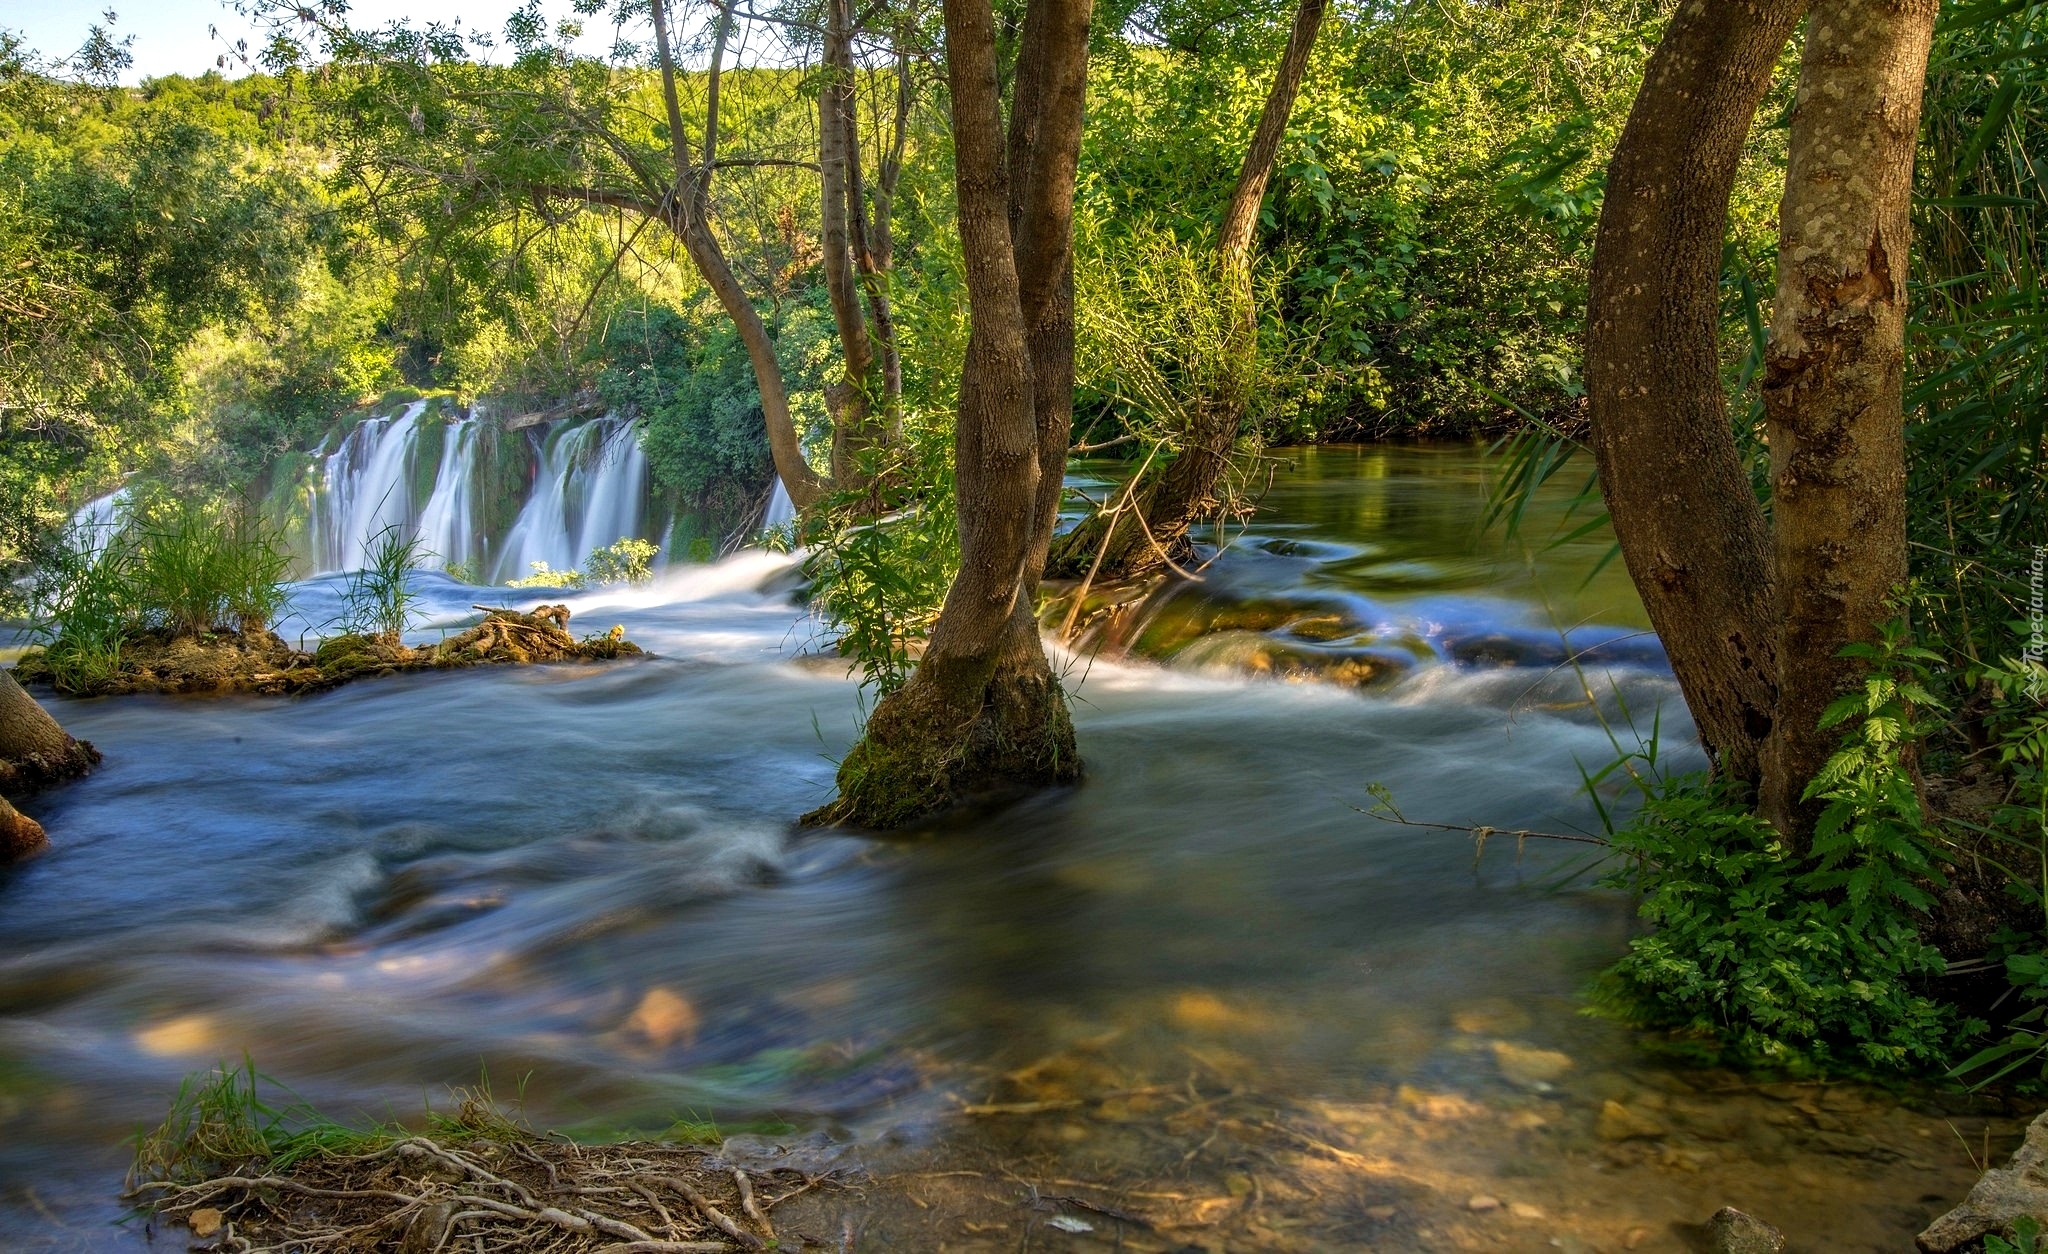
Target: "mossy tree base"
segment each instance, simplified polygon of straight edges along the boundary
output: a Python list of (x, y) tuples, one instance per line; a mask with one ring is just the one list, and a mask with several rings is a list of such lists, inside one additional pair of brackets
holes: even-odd
[(928, 655), (909, 682), (877, 704), (862, 738), (839, 764), (837, 799), (803, 817), (806, 826), (843, 825), (879, 830), (899, 828), (973, 798), (1014, 788), (1052, 786), (1077, 782), (1083, 774), (1072, 722), (1063, 692), (1040, 644), (1035, 621), (1026, 613), (1013, 618), (995, 658), (979, 659)]

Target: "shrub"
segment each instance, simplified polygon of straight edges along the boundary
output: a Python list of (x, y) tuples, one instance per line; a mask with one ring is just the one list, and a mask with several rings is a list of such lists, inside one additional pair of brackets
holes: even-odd
[(534, 561), (529, 564), (533, 573), (526, 577), (508, 581), (508, 586), (519, 588), (578, 589), (585, 587), (585, 576), (577, 569), (553, 570), (546, 561)]
[(123, 643), (140, 623), (132, 575), (134, 552), (130, 538), (115, 533), (88, 547), (54, 549), (39, 570), (34, 599), (41, 616), (35, 632), (44, 643), (42, 662), (59, 692), (88, 693), (119, 672)]
[(647, 582), (652, 576), (651, 563), (658, 552), (657, 546), (647, 540), (631, 537), (622, 537), (610, 545), (593, 550), (586, 563), (585, 578), (592, 584), (639, 584)]
[(1825, 801), (1809, 852), (1797, 853), (1727, 785), (1689, 776), (1663, 785), (1612, 842), (1630, 865), (1609, 881), (1644, 893), (1640, 912), (1657, 930), (1637, 940), (1594, 989), (1594, 1007), (1633, 1024), (1668, 1029), (1731, 1061), (1796, 1071), (1909, 1072), (1943, 1066), (1974, 1027), (1955, 1008), (1922, 991), (1924, 981), (1944, 973), (1946, 961), (1919, 933), (1930, 898), (1925, 886), (1941, 882), (1936, 834), (1927, 827), (1904, 759), (1905, 747), (1924, 735), (1926, 712), (1939, 707), (1923, 682), (1929, 653), (1906, 645), (1903, 626), (1893, 624), (1879, 646), (1851, 646), (1874, 664), (1864, 689), (1835, 703), (1823, 723), (1848, 729), (1843, 744), (1806, 791), (1807, 798)]

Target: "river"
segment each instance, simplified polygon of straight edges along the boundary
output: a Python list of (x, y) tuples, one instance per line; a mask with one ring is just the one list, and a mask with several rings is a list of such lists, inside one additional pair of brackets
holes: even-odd
[[(796, 830), (792, 818), (826, 799), (861, 706), (842, 668), (800, 655), (815, 643), (787, 559), (762, 553), (669, 570), (646, 588), (569, 596), (579, 631), (619, 625), (658, 658), (603, 667), (476, 670), (365, 681), (309, 700), (50, 700), (52, 713), (107, 754), (103, 769), (26, 807), (52, 831), (50, 852), (0, 876), (0, 1247), (27, 1252), (143, 1248), (139, 1225), (115, 1226), (126, 1138), (159, 1116), (184, 1075), (242, 1057), (336, 1117), (402, 1119), (484, 1077), (538, 1126), (594, 1137), (707, 1123), (753, 1147), (822, 1138), (850, 1145), (881, 1178), (863, 1250), (1111, 1248), (1269, 1250), (1683, 1250), (1715, 1207), (1732, 1203), (1780, 1225), (1800, 1250), (1897, 1250), (1974, 1179), (1970, 1156), (2010, 1149), (2010, 1121), (1842, 1086), (1769, 1085), (1664, 1063), (1627, 1029), (1580, 1014), (1580, 990), (1632, 935), (1632, 903), (1590, 880), (1582, 846), (1471, 839), (1369, 818), (1375, 782), (1413, 819), (1597, 832), (1577, 776), (1656, 725), (1667, 770), (1698, 766), (1681, 704), (1603, 531), (1551, 548), (1575, 482), (1553, 484), (1514, 541), (1478, 532), (1486, 469), (1476, 446), (1329, 448), (1289, 454), (1256, 522), (1193, 584), (1134, 608), (1133, 647), (1060, 653), (1089, 774), (1084, 784), (880, 840)], [(1088, 1235), (1049, 1230), (1027, 1191), (1107, 1186), (1128, 1210), (1178, 1215), (1180, 1244), (1095, 1216)], [(1363, 683), (1278, 680), (1274, 643), (1401, 658)], [(428, 639), (490, 592), (423, 575)], [(299, 614), (318, 623), (337, 601), (333, 576), (299, 585)], [(1203, 637), (1152, 626), (1194, 606)], [(1580, 668), (1560, 664), (1564, 642), (1604, 645)], [(1293, 606), (1234, 619), (1214, 606)]]

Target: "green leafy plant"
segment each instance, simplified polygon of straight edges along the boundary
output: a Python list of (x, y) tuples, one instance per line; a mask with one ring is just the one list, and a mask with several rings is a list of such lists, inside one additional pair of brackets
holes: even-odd
[(1931, 903), (1925, 886), (1940, 882), (1934, 834), (1927, 830), (1904, 758), (1905, 747), (1928, 730), (1924, 712), (1938, 707), (1926, 685), (1926, 665), (1939, 657), (1909, 644), (1902, 624), (1892, 623), (1876, 645), (1851, 647), (1873, 666), (1862, 692), (1842, 698), (1825, 714), (1824, 725), (1845, 728), (1845, 740), (1806, 791), (1807, 799), (1825, 801), (1810, 850), (1795, 850), (1729, 785), (1694, 775), (1664, 783), (1612, 842), (1629, 863), (1608, 882), (1642, 893), (1641, 916), (1655, 925), (1594, 987), (1595, 1009), (1637, 1025), (1667, 1029), (1698, 1053), (1793, 1071), (1913, 1072), (1944, 1066), (1955, 1045), (1977, 1027), (1925, 989), (1924, 982), (1945, 972), (1946, 962), (1921, 936), (1922, 911)]
[(2023, 1216), (2013, 1221), (2007, 1232), (1987, 1234), (1983, 1240), (1983, 1254), (2039, 1254), (2048, 1248), (2048, 1240), (2044, 1240), (2041, 1224), (2032, 1217)]
[(609, 545), (593, 550), (585, 564), (585, 579), (592, 584), (639, 584), (647, 582), (652, 576), (651, 562), (660, 550), (652, 542), (634, 537), (623, 537)]
[(908, 678), (953, 577), (957, 561), (957, 516), (948, 439), (943, 431), (916, 425), (900, 448), (863, 450), (860, 472), (868, 487), (833, 495), (799, 522), (799, 535), (811, 547), (804, 568), (809, 580), (809, 604), (835, 634), (839, 652), (857, 661), (864, 685), (883, 695), (901, 686)]
[(87, 693), (119, 673), (123, 645), (140, 624), (133, 579), (134, 549), (126, 537), (116, 534), (91, 547), (63, 548), (54, 551), (39, 570), (33, 602), (38, 612), (35, 633), (43, 643), (42, 662), (57, 690), (66, 693)]
[(2042, 933), (2007, 932), (1998, 936), (1993, 957), (2001, 957), (2009, 985), (2022, 1008), (2002, 1027), (2000, 1037), (1957, 1065), (1951, 1075), (1972, 1078), (1976, 1087), (1993, 1084), (2038, 1063), (2034, 1079), (2048, 1084), (2048, 938), (2048, 706), (2030, 696), (2048, 686), (2048, 669), (2031, 660), (2011, 660), (1982, 670), (1981, 679), (1998, 697), (1993, 719), (1999, 730), (1995, 757), (2013, 779), (1987, 823), (1971, 825), (1980, 833), (2008, 847), (2015, 855), (2006, 869), (2013, 892), (2029, 900), (2043, 918)]

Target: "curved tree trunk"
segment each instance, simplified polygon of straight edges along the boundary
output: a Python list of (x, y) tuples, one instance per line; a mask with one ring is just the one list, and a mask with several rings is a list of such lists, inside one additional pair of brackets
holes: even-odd
[(1911, 242), (1909, 206), (1922, 95), (1938, 0), (1818, 0), (1808, 20), (1780, 219), (1779, 275), (1763, 385), (1772, 461), (1772, 526), (1780, 611), (1778, 713), (1764, 747), (1761, 810), (1783, 832), (1803, 842), (1816, 812), (1799, 798), (1841, 738), (1841, 728), (1819, 729), (1820, 717), (1836, 698), (1859, 687), (1867, 664), (1837, 656), (1845, 644), (1874, 641), (1907, 577), (1903, 384), (1906, 279)]
[(1627, 567), (1670, 659), (1703, 741), (1722, 774), (1753, 784), (1758, 776), (1761, 748), (1773, 725), (1777, 691), (1776, 608), (1766, 525), (1735, 445), (1718, 369), (1718, 281), (1728, 201), (1750, 124), (1780, 55), (1806, 5), (1803, 0), (1719, 0), (1679, 5), (1652, 59), (1612, 161), (1592, 264), (1586, 366), (1593, 444), (1601, 486)]
[[(1242, 388), (1203, 399), (1174, 459), (1139, 489), (1131, 508), (1112, 515), (1098, 512), (1062, 539), (1050, 562), (1054, 573), (1075, 577), (1091, 569), (1110, 577), (1131, 577), (1188, 557), (1188, 533), (1195, 523), (1218, 507), (1217, 491), (1227, 471), (1250, 398)], [(1247, 360), (1255, 350), (1256, 315), (1251, 288), (1252, 247), (1260, 208), (1326, 8), (1326, 0), (1300, 0), (1277, 72), (1245, 155), (1216, 240), (1220, 285), (1232, 306), (1231, 335), (1238, 338), (1223, 350), (1231, 360)]]
[[(736, 328), (747, 351), (761, 401), (773, 464), (793, 502), (802, 509), (822, 497), (828, 486), (805, 462), (789, 408), (787, 392), (772, 340), (757, 310), (733, 273), (707, 220), (708, 189), (718, 126), (715, 90), (709, 97), (706, 124), (706, 161), (700, 166), (692, 161), (682, 117), (666, 11), (668, 0), (654, 0), (650, 5), (676, 178), (661, 206), (665, 219)], [(718, 34), (721, 55), (728, 11), (722, 9)]]
[(20, 797), (48, 785), (84, 775), (101, 757), (89, 743), (75, 740), (4, 670), (0, 670), (0, 862), (34, 850), (44, 843), (42, 827), (7, 804), (5, 797)]
[(1027, 15), (1017, 102), (1025, 160), (1006, 171), (990, 0), (946, 0), (947, 74), (952, 99), (958, 212), (970, 303), (970, 337), (960, 387), (956, 459), (962, 561), (924, 655), (908, 683), (881, 701), (838, 771), (839, 798), (806, 820), (895, 827), (993, 787), (1072, 780), (1080, 768), (1064, 697), (1049, 667), (1032, 612), (1028, 564), (1052, 526), (1042, 502), (1063, 470), (1064, 426), (1054, 460), (1044, 458), (1034, 375), (1034, 332), (1053, 319), (1069, 270), (1071, 200), (1080, 133), (1089, 0), (1034, 0)]

